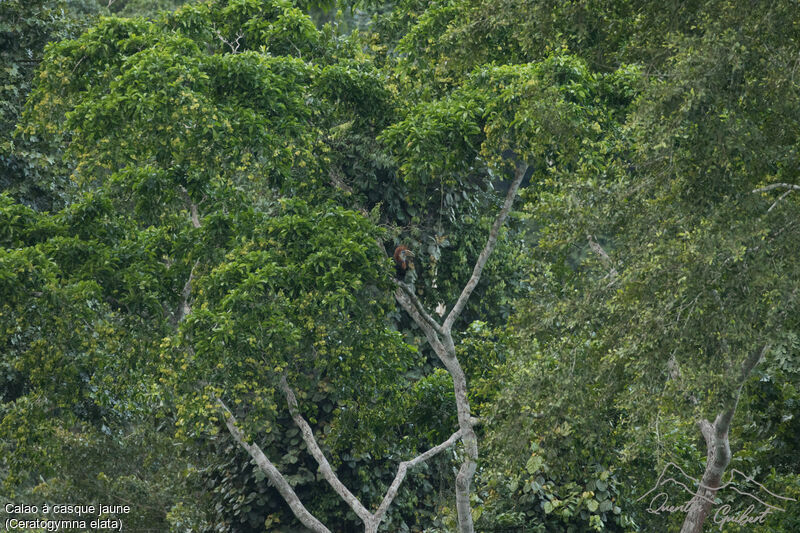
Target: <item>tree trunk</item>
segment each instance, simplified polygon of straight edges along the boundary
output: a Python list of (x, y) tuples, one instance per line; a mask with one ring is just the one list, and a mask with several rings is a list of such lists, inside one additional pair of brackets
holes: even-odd
[(452, 327), (462, 312), (479, 281), (483, 270), (496, 245), (500, 230), (511, 209), (518, 190), (529, 167), (526, 163), (518, 163), (515, 170), (515, 175), (500, 211), (491, 228), (487, 241), (474, 266), (472, 275), (465, 285), (457, 301), (441, 325), (426, 311), (410, 286), (397, 281), (396, 299), (423, 331), (429, 344), (452, 377), (461, 438), (466, 455), (456, 477), (456, 505), (459, 533), (474, 533), (474, 528), (470, 502), (471, 484), (477, 467), (478, 457), (478, 443), (468, 398), (466, 377), (457, 358), (452, 333)]
[(699, 428), (703, 435), (707, 446), (707, 463), (705, 471), (695, 494), (691, 500), (689, 510), (682, 526), (680, 533), (702, 533), (703, 525), (713, 506), (715, 497), (725, 471), (731, 460), (731, 455), (728, 436), (730, 427), (736, 410), (743, 386), (753, 369), (764, 356), (769, 349), (769, 345), (765, 344), (751, 353), (744, 362), (736, 382), (736, 389), (728, 401), (726, 409), (717, 416), (713, 424), (703, 419), (698, 424)]
[(453, 379), (454, 389), (459, 427), (462, 433), (462, 441), (466, 455), (456, 477), (456, 506), (460, 533), (472, 533), (474, 529), (470, 504), (471, 483), (477, 467), (478, 455), (478, 443), (471, 417), (471, 410), (467, 394), (467, 384), (464, 372), (455, 355), (455, 349), (449, 330), (445, 336), (444, 345), (447, 349), (447, 353), (440, 357)]
[(716, 494), (721, 482), (722, 476), (730, 461), (731, 457), (728, 436), (728, 424), (724, 424), (726, 417), (720, 413), (713, 425), (706, 420), (700, 421), (698, 425), (705, 438), (707, 447), (707, 465), (696, 492), (690, 503), (690, 507), (681, 529), (681, 533), (702, 533), (703, 525), (713, 506)]

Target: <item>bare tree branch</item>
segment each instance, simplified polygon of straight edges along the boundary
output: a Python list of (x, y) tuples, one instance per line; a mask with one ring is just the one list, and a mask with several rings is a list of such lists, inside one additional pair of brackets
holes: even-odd
[(407, 296), (424, 320), (439, 334), (444, 334), (441, 326), (431, 315), (427, 313), (422, 304), (411, 288), (405, 283), (395, 280), (395, 284), (400, 287)]
[[(74, 73), (77, 68), (82, 62), (84, 60), (85, 60), (87, 56), (85, 55), (83, 55), (80, 60), (77, 61), (71, 72)], [(111, 3), (110, 1), (109, 6), (110, 8)]]
[(314, 438), (312, 429), (299, 412), (297, 401), (293, 392), (287, 382), (285, 376), (282, 376), (280, 382), (281, 389), (286, 397), (291, 416), (301, 432), (302, 437), (310, 452), (317, 462), (322, 475), (334, 490), (351, 508), (365, 524), (371, 521), (372, 515), (361, 503), (356, 496), (349, 491), (337, 477), (322, 451)]
[(791, 184), (787, 183), (776, 183), (760, 188), (752, 190), (752, 193), (758, 193), (765, 192), (776, 189), (780, 188), (784, 188), (792, 190), (800, 190), (800, 185)]
[[(176, 324), (180, 322), (191, 313), (191, 308), (188, 302), (191, 294), (191, 283), (193, 279), (193, 275), (199, 261), (196, 261), (190, 272), (189, 277), (186, 282), (181, 293), (181, 301), (176, 319)], [(197, 205), (192, 200), (185, 187), (181, 185), (179, 189), (183, 198), (190, 210), (191, 221), (194, 228), (200, 228), (201, 226)]]
[(792, 192), (795, 191), (800, 191), (800, 185), (798, 185), (787, 183), (775, 183), (764, 187), (752, 190), (753, 193), (760, 193), (770, 191), (776, 189), (783, 188), (788, 189), (768, 208), (767, 212), (771, 212), (774, 208)]
[(415, 322), (424, 332), (429, 343), (434, 350), (441, 358), (443, 354), (447, 354), (447, 349), (434, 328), (423, 316), (404, 290), (400, 286), (395, 292), (395, 296), (397, 300), (403, 308), (412, 318)]
[(292, 511), (301, 523), (315, 533), (331, 533), (331, 531), (318, 520), (305, 508), (289, 483), (269, 460), (258, 445), (248, 443), (243, 433), (236, 425), (236, 421), (232, 413), (221, 400), (217, 399), (224, 412), (226, 425), (234, 440), (247, 451), (289, 505)]
[(727, 435), (731, 422), (736, 410), (743, 386), (752, 371), (764, 356), (770, 348), (770, 344), (766, 344), (761, 347), (752, 351), (743, 363), (740, 374), (737, 379), (735, 392), (728, 402), (724, 411), (718, 415), (714, 425), (717, 431)]
[(790, 189), (786, 191), (768, 208), (767, 212), (771, 212), (778, 204), (780, 202), (788, 196), (795, 189)]
[(707, 448), (707, 460), (706, 467), (681, 529), (681, 533), (702, 533), (703, 525), (712, 507), (716, 493), (719, 488), (724, 473), (731, 460), (731, 452), (728, 437), (731, 425), (744, 384), (752, 371), (769, 349), (770, 345), (766, 344), (751, 352), (743, 363), (740, 373), (735, 382), (736, 390), (726, 402), (724, 409), (717, 416), (713, 424), (707, 420), (703, 419), (698, 422), (698, 426), (706, 442)]
[(464, 459), (456, 477), (456, 506), (458, 518), (458, 529), (460, 533), (474, 533), (474, 528), (471, 511), (470, 496), (470, 487), (477, 467), (478, 457), (478, 444), (468, 398), (466, 376), (456, 356), (454, 342), (452, 336), (452, 326), (462, 311), (480, 279), (482, 271), (496, 245), (500, 230), (508, 216), (521, 183), (529, 167), (523, 163), (518, 163), (515, 170), (515, 176), (508, 191), (502, 207), (490, 230), (486, 243), (473, 268), (473, 272), (452, 309), (441, 326), (423, 309), (422, 305), (410, 289), (398, 283), (398, 288), (395, 292), (395, 297), (398, 302), (424, 332), (429, 343), (451, 376), (453, 382), (460, 436), (465, 452)]
[(739, 379), (739, 388), (740, 390), (752, 371), (770, 349), (770, 344), (766, 344), (759, 350), (754, 350), (746, 360), (744, 361)]
[(515, 176), (508, 191), (502, 207), (490, 231), (486, 244), (474, 266), (473, 272), (456, 303), (447, 316), (442, 327), (444, 331), (450, 332), (453, 324), (463, 310), (470, 296), (480, 280), (482, 271), (488, 259), (495, 247), (499, 233), (512, 206), (520, 185), (528, 168), (526, 163), (518, 163), (515, 170)]
[(417, 465), (422, 463), (455, 444), (462, 435), (462, 430), (459, 429), (445, 441), (410, 460), (401, 462), (396, 475), (374, 516), (379, 523), (381, 521), (391, 503), (396, 496), (399, 488), (406, 475), (407, 471)]
[(233, 42), (229, 41), (223, 37), (221, 33), (215, 28), (213, 28), (218, 38), (224, 43), (230, 47), (231, 53), (236, 54), (240, 46), (240, 41), (244, 35), (243, 32), (239, 32)]
[(186, 282), (182, 291), (181, 301), (176, 322), (178, 323), (191, 313), (191, 307), (188, 302), (191, 292), (191, 282), (192, 282), (195, 269), (199, 263), (198, 259), (191, 269), (189, 277)]
[(470, 499), (470, 490), (471, 482), (477, 467), (478, 453), (477, 436), (473, 428), (475, 421), (471, 414), (467, 391), (466, 376), (456, 356), (451, 330), (443, 330), (440, 336), (429, 323), (425, 320), (404, 291), (399, 286), (395, 293), (396, 299), (417, 324), (425, 333), (429, 343), (451, 376), (453, 383), (457, 414), (465, 454), (464, 459), (456, 477), (456, 504), (459, 528), (460, 533), (472, 533), (474, 529), (471, 512)]
[[(283, 375), (280, 381), (281, 389), (286, 397), (291, 416), (301, 432), (302, 437), (307, 447), (317, 462), (323, 476), (335, 491), (352, 509), (365, 525), (365, 533), (377, 532), (378, 527), (395, 497), (409, 469), (428, 460), (445, 449), (453, 445), (462, 435), (463, 431), (460, 429), (444, 442), (432, 448), (410, 460), (401, 462), (398, 467), (398, 471), (392, 483), (375, 513), (370, 513), (357, 498), (344, 485), (338, 478), (317, 443), (310, 426), (300, 414), (296, 398)], [(479, 419), (473, 419), (474, 424), (478, 423)]]

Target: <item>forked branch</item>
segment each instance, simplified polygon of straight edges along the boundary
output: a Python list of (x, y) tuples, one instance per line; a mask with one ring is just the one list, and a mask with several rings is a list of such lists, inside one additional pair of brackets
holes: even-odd
[(414, 303), (407, 293), (403, 288), (402, 284), (398, 283), (398, 288), (395, 292), (395, 297), (402, 307), (412, 318), (425, 334), (428, 342), (440, 358), (445, 356), (449, 352), (443, 342), (442, 337), (447, 338), (447, 335), (443, 334), (441, 328), (435, 328), (424, 316), (428, 314), (423, 312)]
[(751, 352), (743, 363), (740, 373), (736, 378), (734, 392), (725, 402), (723, 409), (712, 423), (704, 419), (698, 421), (698, 426), (705, 440), (707, 448), (707, 460), (706, 467), (682, 526), (681, 533), (700, 533), (713, 505), (723, 475), (731, 460), (731, 452), (728, 437), (731, 425), (744, 384), (752, 371), (769, 349), (769, 345), (765, 344)]
[[(408, 286), (399, 282), (395, 295), (397, 301), (423, 331), (430, 345), (452, 377), (459, 425), (459, 431), (450, 439), (461, 439), (464, 446), (464, 459), (456, 477), (456, 507), (458, 518), (458, 532), (463, 533), (473, 533), (474, 529), (470, 501), (471, 484), (476, 470), (479, 457), (477, 436), (474, 430), (475, 421), (472, 417), (468, 397), (466, 376), (456, 356), (455, 347), (452, 335), (452, 326), (462, 311), (479, 281), (487, 261), (496, 246), (500, 231), (511, 209), (518, 190), (529, 167), (524, 163), (518, 163), (515, 169), (515, 175), (507, 193), (502, 207), (491, 227), (486, 243), (475, 264), (470, 278), (464, 287), (457, 301), (441, 326), (426, 312), (418, 298)], [(398, 470), (398, 476), (406, 475)]]
[[(335, 491), (351, 508), (364, 523), (366, 533), (375, 533), (395, 497), (409, 469), (423, 463), (454, 444), (462, 437), (462, 430), (457, 431), (442, 443), (407, 461), (401, 462), (396, 475), (375, 513), (370, 513), (366, 508), (344, 485), (339, 479), (316, 441), (310, 426), (300, 413), (296, 398), (284, 375), (280, 381), (280, 387), (286, 398), (290, 413), (301, 434), (306, 445), (318, 464), (321, 473)], [(292, 488), (257, 445), (247, 443), (243, 433), (236, 425), (235, 419), (223, 402), (218, 400), (224, 411), (226, 419), (226, 425), (236, 441), (249, 452), (257, 464), (278, 489), (299, 520), (316, 533), (330, 531), (303, 507)]]
[(332, 533), (329, 529), (325, 526), (305, 508), (289, 483), (278, 470), (269, 460), (258, 445), (248, 443), (244, 434), (236, 425), (236, 421), (232, 413), (219, 398), (217, 401), (222, 408), (225, 418), (226, 425), (230, 433), (236, 442), (249, 453), (259, 467), (289, 505), (292, 511), (301, 523), (315, 533)]
[(445, 441), (410, 460), (401, 462), (396, 475), (385, 496), (374, 516), (380, 522), (388, 509), (389, 506), (397, 494), (399, 488), (406, 475), (408, 470), (422, 463), (455, 444), (462, 437), (462, 430), (459, 430), (454, 433)]
[(755, 189), (751, 192), (758, 193), (767, 192), (776, 189), (786, 189), (786, 191), (768, 208), (767, 212), (772, 211), (778, 204), (780, 202), (788, 196), (791, 192), (800, 190), (800, 185), (798, 185), (787, 183), (776, 183), (760, 188)]
[(285, 376), (281, 376), (280, 387), (286, 398), (292, 419), (300, 430), (303, 439), (310, 452), (316, 461), (323, 476), (336, 493), (344, 500), (362, 521), (366, 523), (371, 520), (371, 514), (361, 503), (356, 496), (351, 493), (337, 477), (315, 439), (311, 427), (300, 414), (296, 398), (286, 380)]
[(395, 284), (404, 292), (424, 321), (429, 324), (431, 328), (439, 334), (444, 334), (441, 326), (425, 309), (419, 299), (410, 287), (406, 284), (400, 281), (395, 280)]

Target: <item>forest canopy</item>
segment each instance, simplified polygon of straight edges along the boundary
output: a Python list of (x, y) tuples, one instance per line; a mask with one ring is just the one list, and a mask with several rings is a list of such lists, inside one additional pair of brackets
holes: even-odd
[(8, 530), (42, 531), (62, 520), (64, 530), (250, 532), (421, 532), (746, 531), (793, 532), (800, 528), (800, 271), (800, 7), (797, 2), (454, 0), (438, 2), (293, 2), (289, 0), (5, 0), (0, 6), (0, 510)]

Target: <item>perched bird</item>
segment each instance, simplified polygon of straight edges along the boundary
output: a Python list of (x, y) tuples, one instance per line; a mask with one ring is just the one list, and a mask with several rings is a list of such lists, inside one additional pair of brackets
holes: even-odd
[(400, 245), (395, 249), (393, 257), (395, 262), (397, 277), (398, 279), (403, 280), (408, 270), (413, 270), (414, 266), (412, 260), (414, 256), (413, 252), (404, 245)]

